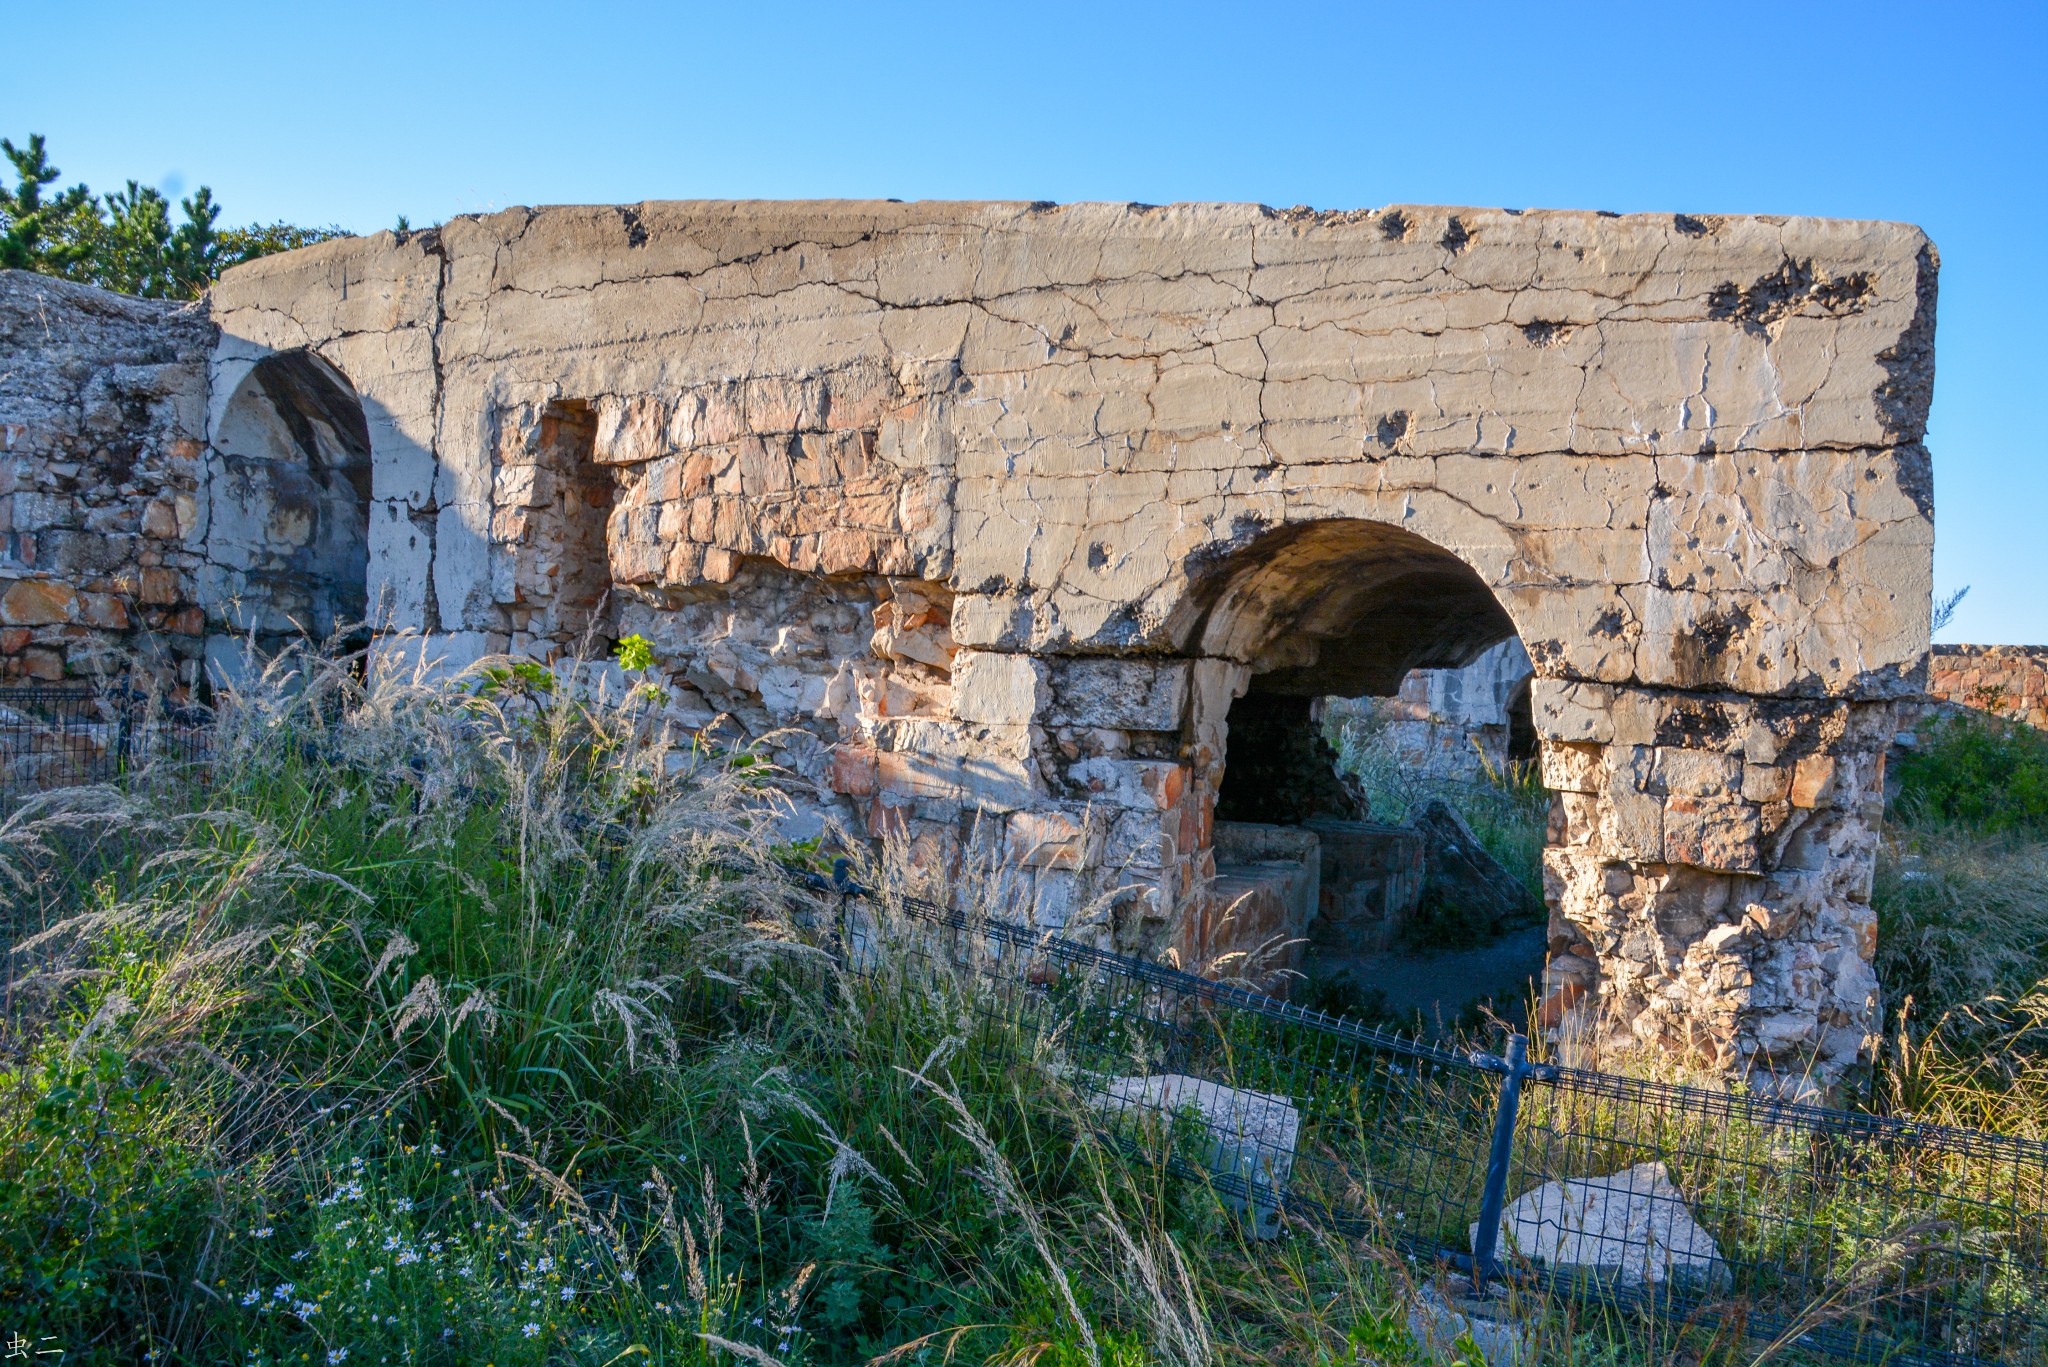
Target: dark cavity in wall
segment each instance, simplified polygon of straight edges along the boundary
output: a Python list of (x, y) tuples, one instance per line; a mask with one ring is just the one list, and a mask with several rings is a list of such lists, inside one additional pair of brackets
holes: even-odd
[(568, 649), (600, 654), (613, 644), (611, 597), (613, 586), (609, 553), (608, 526), (618, 494), (618, 481), (612, 469), (594, 460), (596, 415), (587, 401), (564, 401), (549, 405), (541, 417), (537, 451), (539, 508), (535, 508), (530, 543), (541, 553), (533, 599), (542, 612), (528, 627)]

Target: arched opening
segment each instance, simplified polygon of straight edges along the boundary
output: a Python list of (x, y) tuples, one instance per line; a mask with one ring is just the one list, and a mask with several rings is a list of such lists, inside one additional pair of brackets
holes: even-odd
[(215, 431), (216, 487), (212, 501), (208, 557), (237, 578), (238, 628), (256, 630), (260, 637), (357, 635), (370, 624), (368, 593), (371, 451), (367, 420), (356, 391), (338, 369), (310, 351), (273, 354), (256, 364), (230, 397)]
[(1506, 613), (1477, 573), (1451, 552), (1394, 526), (1344, 519), (1271, 532), (1198, 574), (1187, 640), (1190, 653), (1239, 660), (1249, 674), (1227, 713), (1221, 782), (1216, 792), (1210, 916), (1231, 905), (1250, 926), (1297, 928), (1302, 944), (1286, 960), (1293, 996), (1352, 1013), (1449, 1024), (1484, 1001), (1503, 1014), (1521, 1007), (1543, 965), (1541, 858), (1548, 799), (1535, 780), (1527, 656)]

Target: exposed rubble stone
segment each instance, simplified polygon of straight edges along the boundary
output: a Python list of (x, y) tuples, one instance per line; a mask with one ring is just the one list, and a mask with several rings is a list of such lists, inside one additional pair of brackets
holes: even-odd
[(1923, 421), (1931, 382), (1935, 255), (1915, 228), (1794, 218), (1631, 216), (1414, 207), (1336, 214), (1223, 205), (671, 204), (507, 210), (416, 233), (338, 240), (239, 267), (185, 312), (7, 276), (0, 297), (10, 347), (29, 359), (4, 388), (6, 558), (0, 624), (6, 671), (79, 672), (88, 645), (147, 637), (181, 670), (235, 667), (238, 636), (341, 615), (357, 586), (387, 655), (461, 666), (492, 652), (543, 658), (636, 632), (652, 641), (675, 723), (751, 734), (817, 793), (813, 821), (908, 839), (917, 857), (944, 863), (982, 831), (1016, 854), (1036, 917), (1143, 952), (1170, 953), (1211, 900), (1217, 805), (1254, 712), (1396, 691), (1414, 669), (1454, 670), (1515, 639), (1529, 659), (1529, 720), (1556, 806), (1547, 865), (1553, 976), (1621, 1034), (1705, 1051), (1731, 1070), (1833, 1079), (1863, 1059), (1878, 1013), (1868, 886), (1892, 707), (1922, 686), (1933, 530)]
[(1278, 1237), (1300, 1129), (1300, 1113), (1288, 1097), (1231, 1087), (1178, 1073), (1107, 1078), (1093, 1098), (1102, 1109), (1158, 1120), (1168, 1127), (1184, 1114), (1201, 1125), (1205, 1134), (1201, 1158), (1210, 1171), (1229, 1185), (1223, 1188), (1228, 1205), (1248, 1216), (1253, 1237), (1264, 1241)]
[(205, 428), (206, 358), (217, 334), (201, 309), (125, 297), (43, 276), (0, 270), (0, 532), (0, 624), (19, 630), (0, 631), (0, 680), (48, 683), (71, 678), (130, 678), (183, 696), (198, 681), (203, 645), (180, 609), (193, 602), (200, 555), (195, 539)]

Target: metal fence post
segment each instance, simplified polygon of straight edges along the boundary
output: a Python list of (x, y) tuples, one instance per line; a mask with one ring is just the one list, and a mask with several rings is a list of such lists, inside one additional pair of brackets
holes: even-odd
[(837, 895), (836, 925), (834, 931), (835, 950), (833, 956), (842, 970), (853, 967), (850, 904), (858, 890), (852, 880), (852, 865), (850, 859), (842, 856), (833, 859), (831, 879)]
[(1511, 1035), (1508, 1044), (1473, 1250), (1473, 1278), (1475, 1293), (1483, 1294), (1487, 1277), (1499, 1277), (1503, 1272), (1498, 1256), (1499, 1229), (1511, 1161), (1522, 1083), (1531, 1074), (1527, 1059), (1527, 1038), (1519, 1033)]

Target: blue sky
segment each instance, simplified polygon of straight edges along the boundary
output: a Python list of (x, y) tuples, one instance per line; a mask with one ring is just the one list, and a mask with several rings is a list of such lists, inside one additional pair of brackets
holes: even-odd
[(750, 196), (1258, 201), (1335, 208), (1399, 202), (1826, 215), (1913, 221), (1932, 234), (1943, 256), (1934, 419), (1939, 589), (1972, 588), (1945, 640), (2048, 643), (2048, 473), (2039, 338), (2047, 316), (2048, 4), (1180, 4), (555, 4), (271, 4), (42, 4), (10, 14), (11, 53), (0, 83), (0, 134), (45, 133), (66, 176), (105, 190), (130, 177), (180, 190), (210, 183), (232, 221), (283, 219), (368, 230), (518, 204)]

